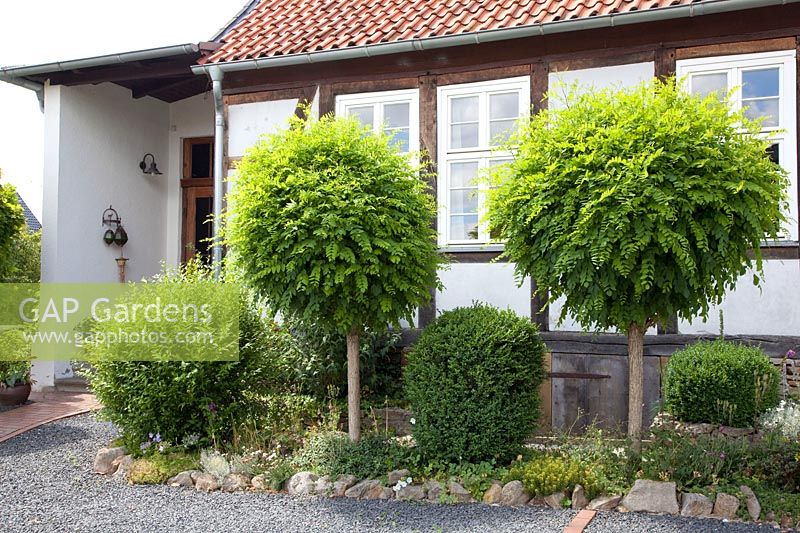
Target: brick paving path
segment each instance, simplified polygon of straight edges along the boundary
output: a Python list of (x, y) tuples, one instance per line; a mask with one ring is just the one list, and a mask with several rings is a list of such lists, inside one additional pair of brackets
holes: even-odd
[(24, 432), (52, 421), (99, 409), (100, 405), (93, 394), (87, 393), (50, 392), (46, 393), (32, 393), (30, 398), (31, 403), (8, 411), (0, 412), (0, 443)]

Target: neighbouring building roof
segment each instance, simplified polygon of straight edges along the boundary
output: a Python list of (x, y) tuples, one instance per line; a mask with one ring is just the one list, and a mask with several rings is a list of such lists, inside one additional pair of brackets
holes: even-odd
[(34, 233), (42, 228), (41, 224), (37, 218), (30, 209), (18, 192), (17, 193), (17, 198), (23, 210), (24, 217), (29, 231), (30, 233)]
[(221, 38), (225, 42), (218, 50), (199, 62), (208, 64), (332, 50), (345, 48), (538, 25), (559, 22), (703, 3), (710, 0), (380, 0), (262, 0)]

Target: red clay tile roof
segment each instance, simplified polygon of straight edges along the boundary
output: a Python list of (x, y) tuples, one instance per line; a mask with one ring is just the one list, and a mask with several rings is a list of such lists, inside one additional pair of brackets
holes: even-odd
[(251, 59), (434, 37), (486, 30), (509, 28), (695, 3), (702, 0), (262, 0), (243, 20), (223, 36), (224, 45), (204, 61), (205, 63)]

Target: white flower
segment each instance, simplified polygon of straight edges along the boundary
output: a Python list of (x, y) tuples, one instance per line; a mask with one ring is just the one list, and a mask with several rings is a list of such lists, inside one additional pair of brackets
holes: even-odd
[(406, 480), (407, 485), (412, 483), (412, 479), (413, 478), (409, 477)]
[(416, 421), (414, 417), (410, 418), (410, 424), (415, 425)]

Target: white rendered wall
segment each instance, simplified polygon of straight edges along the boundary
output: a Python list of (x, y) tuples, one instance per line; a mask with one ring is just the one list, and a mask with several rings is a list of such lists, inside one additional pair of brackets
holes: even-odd
[(719, 308), (723, 311), (725, 334), (782, 335), (800, 336), (800, 307), (797, 302), (800, 294), (800, 260), (769, 260), (764, 262), (764, 279), (760, 290), (752, 284), (752, 274), (746, 274), (738, 281), (736, 290), (728, 294), (721, 305), (710, 310), (708, 320), (704, 322), (698, 319), (679, 322), (679, 332), (691, 334), (706, 333), (715, 335), (719, 334)]
[(163, 231), (166, 245), (165, 258), (167, 265), (177, 266), (181, 259), (182, 215), (182, 192), (180, 181), (182, 177), (183, 157), (183, 142), (184, 138), (201, 137), (210, 137), (214, 135), (214, 108), (213, 97), (209, 92), (169, 104), (169, 164), (164, 177), (167, 182), (166, 223)]
[(444, 290), (438, 292), (436, 298), (436, 308), (439, 313), (453, 308), (469, 306), (475, 301), (486, 303), (502, 309), (511, 309), (519, 315), (525, 317), (530, 317), (531, 294), (530, 282), (527, 278), (519, 288), (515, 279), (513, 265), (509, 263), (452, 263), (448, 269), (439, 271), (440, 278), (444, 286)]
[[(117, 266), (115, 260), (121, 253), (118, 247), (105, 245), (102, 239), (105, 229), (100, 222), (103, 211), (111, 204), (119, 213), (130, 240), (124, 248), (124, 256), (128, 258), (128, 279), (135, 280), (157, 273), (166, 251), (164, 233), (168, 186), (166, 176), (144, 176), (137, 165), (145, 153), (153, 153), (160, 168), (169, 168), (168, 132), (169, 126), (169, 105), (151, 98), (133, 100), (129, 90), (112, 84), (102, 84), (97, 86), (47, 87), (45, 99), (45, 156), (44, 169), (42, 282), (117, 282)], [(33, 371), (37, 389), (52, 386), (54, 377), (70, 376), (69, 363), (36, 361)]]
[(652, 79), (655, 71), (653, 62), (645, 62), (603, 67), (549, 73), (549, 91), (555, 95), (548, 100), (548, 107), (553, 108), (563, 108), (563, 98), (571, 88), (573, 84), (577, 84), (579, 94), (591, 90), (616, 89), (634, 86), (642, 82)]
[(242, 157), (248, 147), (253, 146), (263, 134), (273, 133), (285, 128), (290, 117), (294, 114), (297, 107), (298, 99), (279, 100), (232, 105), (228, 105), (228, 157)]

